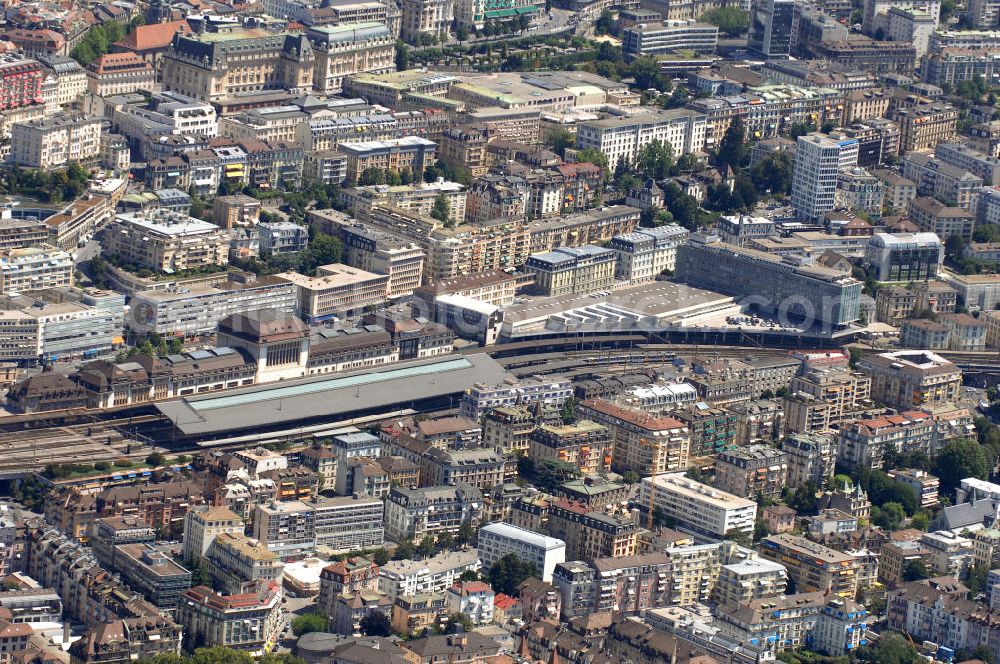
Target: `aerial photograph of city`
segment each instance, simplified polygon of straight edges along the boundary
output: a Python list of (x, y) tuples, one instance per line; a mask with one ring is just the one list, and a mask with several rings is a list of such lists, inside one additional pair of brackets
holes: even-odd
[(0, 664), (1000, 664), (1000, 0), (0, 0)]

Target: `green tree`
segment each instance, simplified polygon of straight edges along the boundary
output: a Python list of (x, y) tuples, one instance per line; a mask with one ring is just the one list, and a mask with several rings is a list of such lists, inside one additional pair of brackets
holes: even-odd
[(454, 612), (449, 615), (444, 628), (445, 633), (451, 634), (463, 632), (472, 632), (474, 625), (468, 615), (462, 612)]
[(297, 636), (313, 632), (325, 632), (328, 627), (328, 621), (326, 617), (317, 613), (305, 613), (294, 618), (291, 623), (293, 633)]
[(946, 239), (945, 247), (947, 255), (953, 260), (957, 261), (962, 259), (965, 246), (965, 241), (961, 235), (953, 234)]
[(383, 547), (381, 547), (373, 552), (372, 557), (372, 561), (381, 567), (388, 563), (390, 559), (388, 551)]
[(610, 176), (609, 165), (606, 155), (594, 148), (586, 148), (577, 152), (576, 157), (576, 161), (582, 163), (591, 163), (603, 169), (607, 180)]
[(670, 174), (673, 163), (672, 148), (671, 144), (655, 139), (638, 150), (636, 157), (636, 164), (641, 173), (647, 178), (658, 180), (666, 179)]
[(476, 533), (471, 523), (465, 521), (459, 528), (456, 537), (456, 543), (460, 546), (471, 544), (475, 540)]
[(920, 558), (908, 561), (904, 567), (902, 574), (902, 579), (904, 582), (917, 581), (929, 578), (929, 574), (926, 563)]
[(546, 144), (558, 155), (562, 158), (565, 154), (566, 148), (572, 148), (575, 144), (575, 136), (565, 128), (558, 128), (549, 131), (546, 137)]
[(727, 165), (735, 171), (739, 168), (746, 154), (746, 131), (741, 118), (736, 116), (725, 133), (716, 154), (716, 164), (721, 167)]
[(904, 508), (898, 503), (894, 502), (891, 502), (878, 506), (873, 505), (871, 516), (873, 524), (891, 531), (898, 530), (906, 516)]
[(976, 227), (973, 233), (973, 241), (979, 243), (995, 243), (1000, 242), (1000, 228), (993, 224), (984, 224), (976, 226)]
[(611, 11), (608, 9), (604, 9), (594, 24), (595, 32), (599, 35), (605, 35), (611, 33), (614, 27), (614, 18)]
[(864, 646), (855, 651), (859, 661), (873, 664), (919, 664), (924, 661), (913, 645), (908, 642), (902, 635), (892, 632), (884, 632), (879, 640), (873, 644)]
[(988, 565), (984, 564), (976, 564), (969, 570), (965, 580), (965, 584), (970, 590), (973, 596), (987, 589), (987, 580), (990, 569)]
[(306, 248), (300, 253), (298, 266), (300, 273), (312, 275), (318, 266), (341, 262), (343, 250), (342, 243), (339, 238), (320, 232), (316, 232)]
[(738, 544), (745, 547), (752, 547), (753, 543), (752, 536), (744, 531), (735, 528), (726, 531), (724, 539), (736, 542)]
[(444, 193), (440, 193), (435, 199), (431, 213), (432, 217), (442, 222), (447, 226), (455, 224), (449, 219), (450, 211), (450, 204), (448, 199)]
[(640, 480), (639, 474), (632, 470), (630, 470), (623, 473), (623, 481), (627, 484), (637, 484)]
[(479, 573), (474, 570), (469, 569), (462, 572), (459, 578), (460, 581), (464, 582), (477, 581), (481, 579)]
[(398, 71), (404, 71), (408, 69), (410, 57), (409, 47), (401, 40), (397, 40), (395, 47), (395, 64)]
[(702, 21), (710, 23), (719, 27), (720, 31), (731, 37), (735, 37), (747, 32), (749, 20), (748, 14), (737, 7), (732, 6), (715, 9), (704, 13), (701, 18)]
[(392, 635), (392, 629), (390, 619), (385, 613), (375, 610), (370, 610), (361, 620), (359, 624), (360, 631), (367, 636), (374, 636), (387, 637)]
[(456, 38), (461, 42), (467, 41), (469, 38), (469, 28), (463, 24), (458, 26), (456, 30)]
[(984, 448), (976, 441), (965, 439), (957, 439), (949, 442), (942, 448), (935, 461), (935, 475), (940, 479), (940, 488), (942, 495), (951, 495), (958, 486), (961, 480), (971, 477), (987, 480), (990, 466)]
[(629, 72), (636, 81), (636, 86), (642, 90), (651, 89), (655, 89), (659, 90), (664, 87), (663, 78), (661, 74), (661, 66), (658, 60), (652, 56), (640, 56), (631, 62), (628, 67)]
[(376, 167), (368, 167), (360, 175), (357, 182), (359, 186), (363, 186), (382, 185), (386, 184), (386, 173), (384, 169)]
[(405, 539), (401, 542), (400, 542), (394, 551), (393, 556), (393, 560), (405, 560), (412, 559), (416, 553), (416, 547), (411, 539)]
[(788, 151), (778, 151), (766, 156), (755, 164), (750, 170), (750, 177), (758, 192), (776, 195), (790, 195), (792, 176), (792, 154)]
[(570, 424), (576, 421), (577, 416), (576, 414), (577, 400), (572, 395), (566, 399), (563, 405), (560, 414), (562, 420), (564, 424)]
[(146, 457), (145, 461), (148, 465), (156, 467), (163, 466), (167, 461), (166, 457), (160, 453), (153, 453)]
[(911, 518), (910, 526), (913, 528), (924, 531), (928, 529), (930, 520), (929, 516), (924, 512), (919, 512)]
[(254, 660), (247, 652), (234, 650), (222, 647), (198, 648), (189, 659), (189, 664), (253, 664)]
[(487, 574), (489, 582), (495, 592), (515, 596), (519, 585), (525, 580), (536, 573), (535, 565), (522, 559), (514, 554), (507, 554), (496, 562), (490, 569)]
[(436, 549), (435, 540), (434, 535), (426, 535), (421, 540), (417, 546), (417, 554), (423, 557), (428, 557), (434, 554)]

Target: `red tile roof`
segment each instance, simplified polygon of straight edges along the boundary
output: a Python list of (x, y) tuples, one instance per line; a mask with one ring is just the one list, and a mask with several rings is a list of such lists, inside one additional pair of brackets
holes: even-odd
[(171, 22), (146, 25), (138, 27), (121, 41), (115, 45), (130, 51), (146, 51), (164, 49), (170, 44), (175, 34), (179, 32), (184, 33), (189, 33), (193, 32), (185, 19)]

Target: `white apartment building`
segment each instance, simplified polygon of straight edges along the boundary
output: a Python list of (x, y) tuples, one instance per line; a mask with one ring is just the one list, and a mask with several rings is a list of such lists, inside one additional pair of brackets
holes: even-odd
[(150, 290), (133, 293), (127, 325), (130, 330), (139, 334), (157, 334), (163, 336), (180, 334), (187, 337), (214, 333), (220, 320), (232, 314), (265, 309), (273, 309), (285, 313), (295, 313), (297, 305), (297, 290), (295, 284), (272, 277), (266, 277), (244, 284), (228, 283), (217, 286), (197, 288), (172, 288), (164, 290)]
[(814, 223), (820, 221), (825, 213), (834, 209), (839, 171), (856, 165), (858, 153), (858, 139), (848, 139), (836, 140), (821, 134), (809, 134), (798, 139), (794, 162), (791, 198), (793, 206), (800, 220)]
[(676, 224), (667, 224), (654, 228), (644, 228), (631, 233), (614, 237), (608, 245), (608, 249), (614, 251), (617, 257), (616, 261), (615, 278), (634, 284), (652, 280), (665, 271), (674, 271), (676, 264), (677, 247), (685, 242), (690, 234), (688, 230)]
[(283, 559), (295, 559), (314, 554), (317, 547), (325, 547), (336, 553), (379, 547), (384, 544), (383, 511), (383, 500), (369, 496), (346, 496), (331, 498), (321, 498), (311, 502), (295, 501), (286, 501), (256, 506), (253, 519), (254, 537)]
[(41, 169), (51, 169), (65, 166), (72, 162), (82, 162), (99, 154), (101, 145), (102, 119), (90, 117), (83, 113), (68, 113), (29, 122), (13, 124), (11, 128), (11, 161), (20, 166)]
[(671, 145), (674, 158), (703, 149), (706, 140), (707, 122), (705, 115), (688, 109), (674, 109), (608, 119), (580, 122), (577, 128), (577, 145), (579, 149), (593, 148), (607, 155), (609, 168), (613, 171), (622, 157), (632, 162), (641, 148), (655, 140)]
[(390, 561), (379, 569), (378, 590), (388, 595), (393, 602), (398, 596), (410, 596), (423, 593), (442, 593), (453, 585), (465, 571), (479, 571), (483, 566), (476, 549), (463, 549), (465, 550), (443, 552), (424, 560), (410, 560)]
[(216, 225), (187, 215), (162, 208), (152, 208), (142, 212), (118, 214), (114, 225), (105, 236), (104, 250), (124, 262), (155, 270), (169, 272), (218, 265), (227, 265), (230, 239), (228, 232)]
[(0, 294), (7, 295), (11, 293), (60, 287), (72, 285), (74, 267), (72, 257), (67, 253), (49, 245), (38, 245), (29, 247), (13, 249), (0, 252)]
[(675, 519), (679, 529), (714, 538), (723, 537), (727, 531), (735, 529), (749, 534), (753, 532), (756, 517), (757, 505), (754, 501), (733, 495), (687, 478), (681, 473), (667, 473), (643, 478), (640, 486), (639, 505), (656, 507), (665, 515)]
[(745, 603), (755, 599), (766, 597), (777, 597), (784, 594), (787, 586), (787, 569), (779, 563), (754, 557), (750, 559), (720, 566), (718, 579), (713, 590), (713, 600), (721, 606), (730, 602)]
[(538, 576), (545, 582), (551, 582), (553, 571), (556, 565), (566, 561), (566, 545), (563, 540), (543, 535), (506, 523), (492, 523), (480, 529), (478, 537), (479, 555), (485, 569), (490, 569), (495, 563), (508, 554), (514, 554), (523, 561), (534, 565)]

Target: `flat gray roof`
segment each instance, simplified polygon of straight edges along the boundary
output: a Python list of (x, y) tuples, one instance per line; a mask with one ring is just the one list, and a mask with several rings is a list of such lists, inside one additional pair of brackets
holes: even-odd
[(447, 356), (325, 376), (276, 382), (214, 394), (188, 397), (156, 404), (157, 409), (169, 419), (179, 431), (186, 435), (208, 434), (265, 427), (325, 416), (335, 417), (354, 412), (392, 406), (461, 392), (477, 382), (501, 383), (506, 375), (505, 370), (485, 353), (463, 356)]

